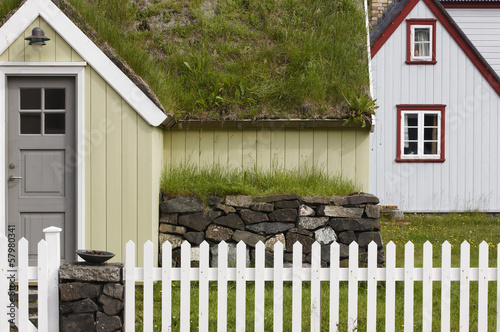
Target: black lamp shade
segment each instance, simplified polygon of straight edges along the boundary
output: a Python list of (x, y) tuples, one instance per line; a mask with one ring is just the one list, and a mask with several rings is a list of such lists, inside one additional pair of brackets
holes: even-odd
[(51, 39), (49, 38), (44, 35), (44, 31), (40, 28), (39, 27), (35, 27), (32, 31), (32, 35), (28, 37), (25, 38), (25, 40), (30, 40), (29, 45), (37, 44), (40, 45), (46, 45), (45, 41), (47, 41)]

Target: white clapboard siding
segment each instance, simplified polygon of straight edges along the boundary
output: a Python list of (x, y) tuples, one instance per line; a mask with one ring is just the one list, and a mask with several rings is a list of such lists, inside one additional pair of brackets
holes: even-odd
[[(441, 247), (441, 268), (433, 267), (433, 246), (427, 241), (423, 247), (423, 267), (414, 267), (414, 245), (409, 241), (404, 248), (404, 267), (395, 267), (396, 247), (392, 241), (386, 245), (386, 267), (378, 267), (377, 262), (377, 245), (372, 242), (368, 247), (368, 263), (366, 268), (358, 265), (359, 246), (354, 242), (349, 246), (349, 267), (340, 267), (339, 244), (330, 244), (330, 267), (321, 267), (321, 246), (316, 242), (311, 247), (311, 266), (304, 266), (302, 259), (302, 244), (294, 243), (292, 267), (284, 267), (283, 262), (283, 245), (279, 242), (274, 246), (274, 267), (265, 267), (265, 247), (262, 242), (256, 243), (255, 267), (246, 266), (246, 245), (240, 241), (236, 248), (236, 267), (228, 267), (228, 246), (224, 241), (219, 244), (218, 267), (209, 267), (209, 245), (204, 241), (201, 245), (200, 267), (190, 267), (191, 247), (187, 241), (181, 245), (181, 267), (171, 267), (172, 261), (164, 256), (172, 254), (171, 245), (166, 242), (162, 247), (164, 268), (154, 268), (152, 260), (143, 260), (149, 266), (133, 267), (135, 248), (132, 242), (127, 244), (125, 280), (125, 309), (127, 314), (134, 312), (135, 303), (133, 295), (136, 282), (144, 282), (144, 287), (153, 281), (162, 281), (162, 331), (170, 331), (172, 323), (171, 281), (181, 281), (181, 317), (174, 317), (181, 331), (190, 330), (209, 331), (208, 305), (210, 281), (217, 282), (217, 330), (224, 331), (228, 329), (228, 282), (236, 282), (236, 330), (245, 331), (247, 320), (254, 318), (254, 331), (265, 331), (264, 312), (265, 305), (264, 288), (266, 280), (274, 283), (272, 306), (272, 331), (282, 331), (286, 328), (283, 319), (283, 309), (292, 307), (292, 331), (303, 331), (302, 320), (303, 309), (302, 294), (302, 281), (310, 281), (310, 325), (306, 330), (321, 331), (321, 323), (329, 327), (330, 331), (336, 331), (340, 321), (347, 321), (348, 331), (358, 330), (358, 317), (360, 310), (366, 312), (367, 326), (376, 326), (380, 315), (385, 318), (385, 331), (395, 331), (396, 293), (396, 282), (403, 282), (404, 293), (397, 296), (404, 296), (404, 331), (414, 331), (414, 282), (422, 281), (423, 302), (422, 311), (422, 331), (432, 331), (432, 282), (441, 282), (440, 331), (450, 331), (450, 320), (460, 319), (461, 331), (467, 331), (469, 326), (469, 282), (478, 282), (478, 329), (485, 332), (488, 327), (488, 305), (496, 305), (488, 303), (488, 291), (497, 292), (497, 308), (500, 295), (499, 288), (488, 290), (488, 281), (498, 281), (498, 267), (489, 268), (488, 243), (480, 243), (478, 267), (470, 267), (470, 246), (465, 241), (461, 247), (460, 267), (451, 267), (451, 245), (446, 241)], [(190, 318), (191, 310), (190, 298), (192, 292), (189, 286), (192, 281), (199, 281), (199, 326), (191, 326)], [(450, 316), (451, 281), (460, 281), (460, 305), (460, 317)], [(347, 317), (339, 318), (339, 282), (348, 282)], [(254, 317), (246, 316), (245, 304), (247, 300), (246, 282), (255, 282)], [(321, 311), (321, 292), (322, 282), (330, 282), (329, 315)], [(385, 282), (385, 315), (377, 311), (377, 282)], [(367, 302), (365, 310), (358, 307), (358, 290), (360, 280), (367, 283)], [(283, 284), (286, 280), (292, 282), (292, 303), (283, 303)], [(153, 310), (153, 298), (149, 291), (144, 290), (144, 310)], [(149, 242), (144, 245), (145, 255), (152, 254), (153, 250)], [(126, 332), (135, 330), (133, 317), (132, 322), (125, 325)], [(144, 318), (144, 331), (150, 331), (146, 326), (146, 318)]]
[[(29, 266), (28, 260), (29, 242), (23, 237), (17, 244), (3, 235), (0, 236), (0, 250), (2, 254), (0, 260), (0, 304), (2, 312), (0, 320), (0, 331), (10, 331), (9, 320), (13, 320), (19, 331), (36, 332), (59, 332), (59, 297), (58, 274), (60, 262), (60, 235), (61, 229), (56, 227), (50, 227), (43, 230), (45, 235), (45, 240), (41, 240), (36, 247), (38, 249), (37, 266)], [(38, 281), (38, 330), (29, 319), (29, 282)], [(18, 304), (10, 302), (10, 293), (16, 291), (10, 287), (17, 284)]]
[[(370, 192), (378, 196), (382, 205), (397, 205), (401, 210), (409, 212), (443, 212), (473, 210), (500, 212), (500, 168), (495, 166), (500, 162), (500, 97), (438, 20), (436, 24), (436, 65), (406, 65), (406, 21), (401, 23), (372, 59), (374, 98), (377, 102), (375, 129), (370, 138)], [(397, 120), (397, 104), (445, 104), (445, 161), (441, 163), (396, 162)], [(436, 18), (423, 1), (419, 1), (405, 19)], [(482, 54), (498, 59), (497, 51)]]

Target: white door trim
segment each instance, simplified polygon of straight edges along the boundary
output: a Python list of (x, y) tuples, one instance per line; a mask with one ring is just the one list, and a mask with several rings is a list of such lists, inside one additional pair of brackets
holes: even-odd
[(76, 186), (76, 214), (77, 224), (75, 228), (77, 235), (77, 248), (85, 248), (85, 181), (84, 177), (85, 171), (85, 125), (84, 121), (85, 117), (85, 71), (86, 63), (82, 62), (74, 63), (70, 66), (69, 63), (44, 62), (26, 63), (12, 63), (0, 62), (0, 105), (0, 186), (5, 189), (0, 190), (0, 211), (4, 211), (0, 215), (0, 235), (5, 235), (7, 212), (7, 172), (6, 168), (7, 162), (6, 158), (7, 154), (6, 129), (7, 124), (6, 119), (6, 115), (7, 103), (6, 99), (7, 87), (7, 76), (73, 76), (77, 79), (75, 81), (76, 101), (76, 140), (77, 162), (76, 169), (77, 173)]

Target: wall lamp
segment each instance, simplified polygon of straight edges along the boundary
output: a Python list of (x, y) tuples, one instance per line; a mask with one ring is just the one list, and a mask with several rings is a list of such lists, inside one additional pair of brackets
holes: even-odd
[(32, 45), (34, 50), (37, 52), (41, 51), (43, 45), (46, 45), (45, 41), (47, 41), (51, 39), (47, 37), (46, 37), (43, 30), (39, 27), (35, 27), (32, 31), (32, 35), (28, 37), (25, 38), (25, 40), (29, 40), (29, 45)]

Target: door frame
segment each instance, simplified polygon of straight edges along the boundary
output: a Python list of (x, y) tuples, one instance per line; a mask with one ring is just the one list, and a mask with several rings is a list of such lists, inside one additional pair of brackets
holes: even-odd
[(7, 171), (6, 167), (7, 145), (7, 116), (6, 118), (7, 104), (6, 95), (8, 90), (7, 87), (7, 77), (12, 76), (58, 76), (75, 77), (75, 103), (76, 135), (75, 148), (77, 156), (76, 173), (75, 213), (76, 219), (76, 223), (75, 227), (77, 243), (77, 248), (85, 248), (85, 242), (85, 150), (85, 74), (86, 62), (0, 62), (0, 90), (5, 92), (0, 94), (0, 188), (4, 188), (0, 193), (0, 211), (5, 211), (0, 216), (0, 235), (6, 236), (7, 202)]

